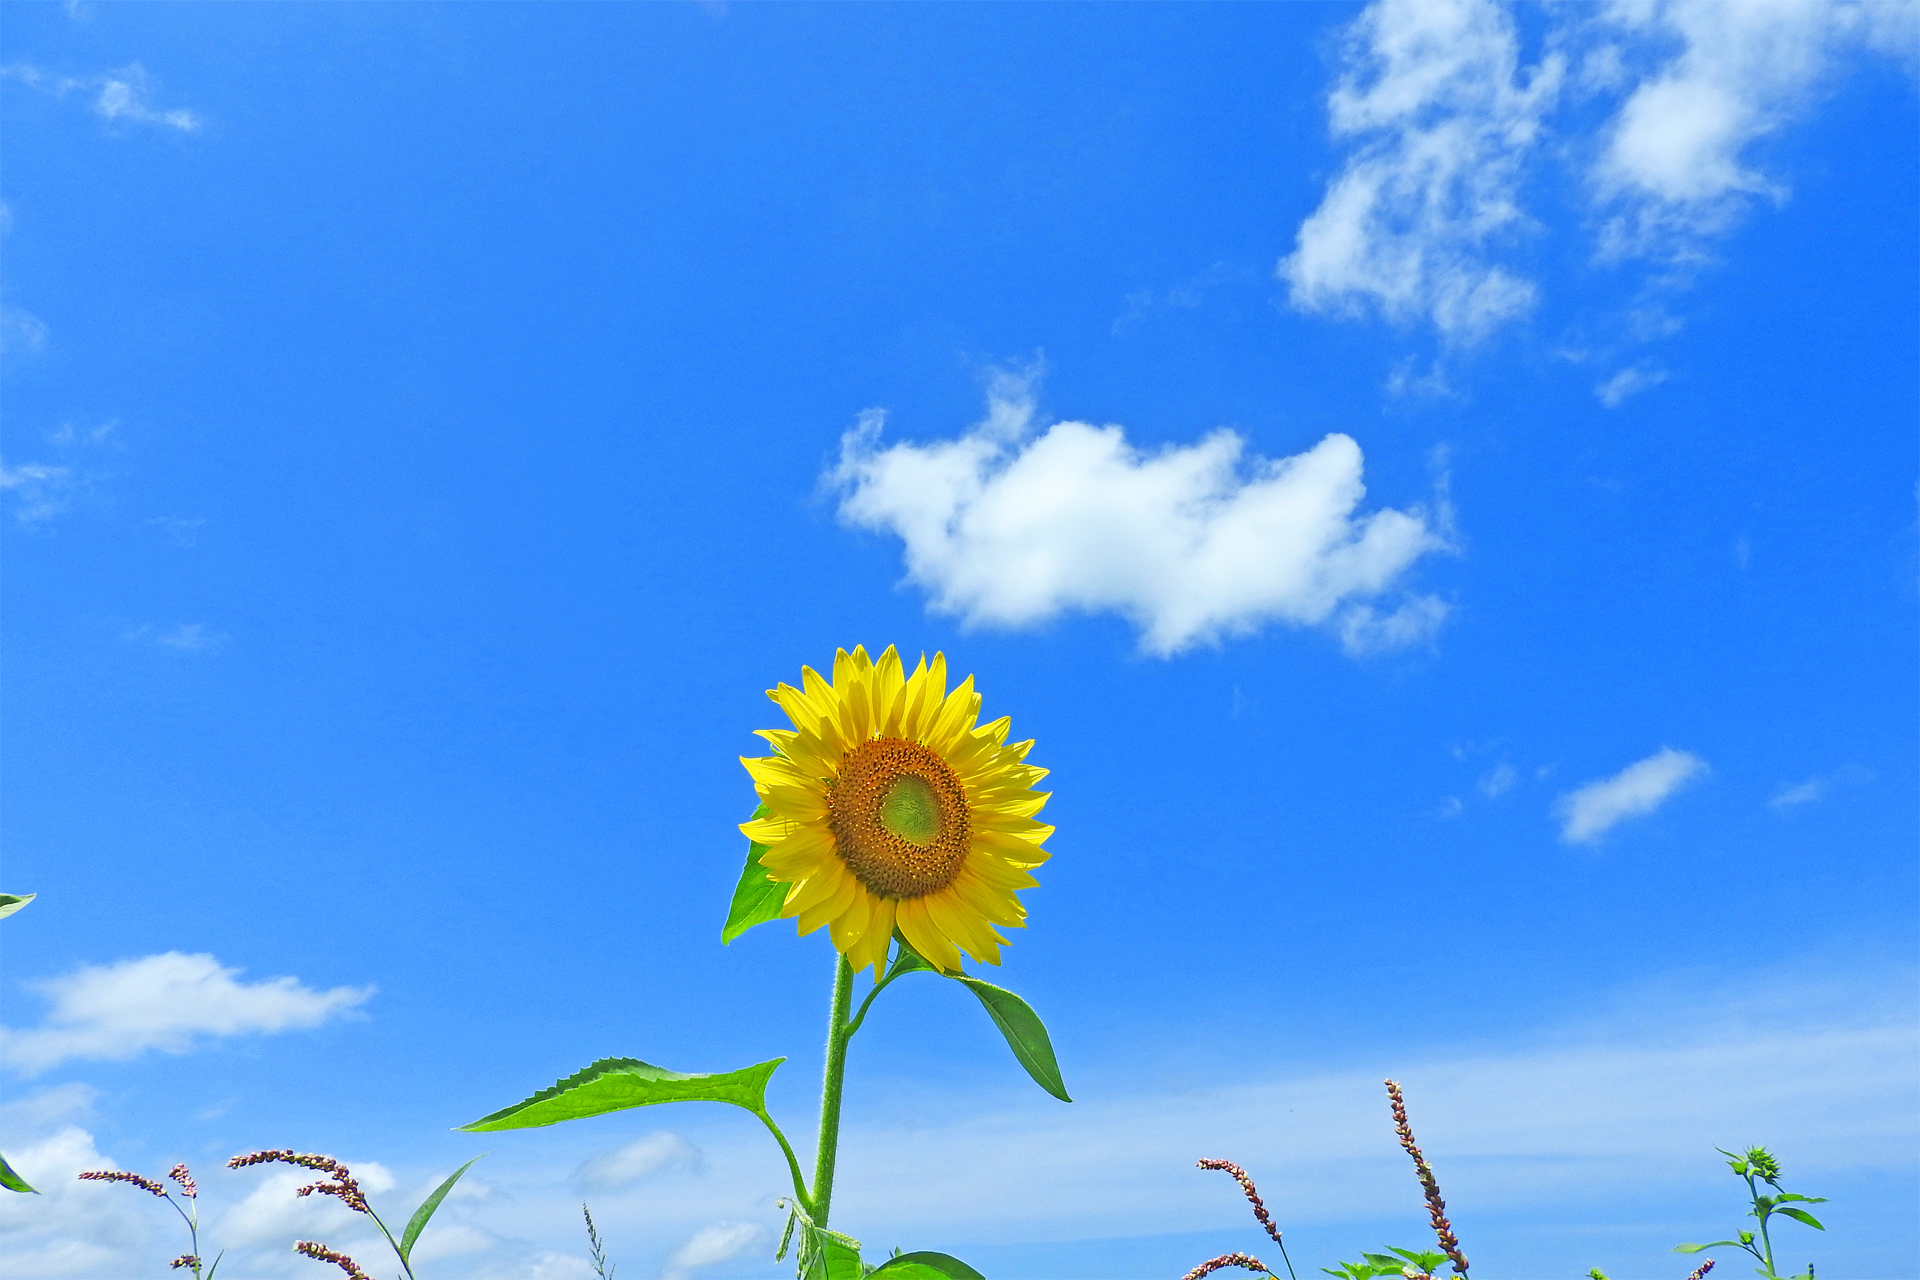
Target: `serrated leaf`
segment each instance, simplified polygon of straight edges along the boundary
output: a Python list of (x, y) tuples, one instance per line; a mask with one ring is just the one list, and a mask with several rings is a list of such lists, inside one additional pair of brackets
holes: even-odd
[(0, 1154), (0, 1186), (17, 1193), (40, 1194), (37, 1190), (25, 1181)]
[(487, 1152), (466, 1162), (443, 1182), (425, 1199), (412, 1216), (406, 1227), (398, 1247), (399, 1254), (404, 1266), (408, 1262), (411, 1249), (435, 1212), (460, 1177)]
[[(781, 918), (780, 911), (790, 886), (770, 880), (758, 861), (768, 846), (750, 842), (746, 861), (732, 899), (722, 933), (722, 944), (727, 944), (751, 928)], [(757, 819), (768, 815), (768, 806), (762, 804), (755, 809), (750, 818)]]
[(1002, 1033), (1017, 1060), (1043, 1089), (1066, 1103), (1073, 1101), (1064, 1086), (1049, 1035), (1036, 1013), (1016, 993), (971, 977), (961, 975), (954, 978), (974, 993)]
[(770, 1075), (785, 1059), (779, 1058), (726, 1073), (706, 1074), (679, 1073), (632, 1058), (605, 1058), (516, 1104), (461, 1127), (461, 1131), (480, 1132), (541, 1126), (635, 1107), (675, 1102), (713, 1101), (736, 1105), (760, 1115), (764, 1112), (764, 1092)]
[(37, 894), (17, 895), (0, 893), (0, 918), (10, 915), (18, 911), (37, 897)]
[(1774, 1209), (1775, 1214), (1787, 1216), (1817, 1229), (1824, 1230), (1824, 1226), (1808, 1212), (1799, 1208), (1786, 1207)]
[(895, 1256), (872, 1272), (868, 1273), (869, 1277), (885, 1276), (887, 1280), (985, 1280), (983, 1275), (964, 1262), (947, 1254), (935, 1251), (916, 1251)]

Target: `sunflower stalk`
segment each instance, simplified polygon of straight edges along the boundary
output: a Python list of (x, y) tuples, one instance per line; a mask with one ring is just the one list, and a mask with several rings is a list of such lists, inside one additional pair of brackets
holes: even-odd
[(852, 1032), (849, 1020), (854, 973), (846, 957), (835, 951), (835, 974), (831, 1001), (815, 1172), (810, 1195), (812, 1218), (817, 1226), (827, 1226), (836, 1163), (847, 1049)]

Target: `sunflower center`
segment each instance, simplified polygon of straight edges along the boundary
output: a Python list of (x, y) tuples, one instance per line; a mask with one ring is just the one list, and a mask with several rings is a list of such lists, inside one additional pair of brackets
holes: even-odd
[(967, 802), (960, 782), (946, 762), (926, 746), (894, 738), (871, 739), (847, 754), (828, 794), (829, 819), (839, 856), (866, 888), (888, 898), (914, 898), (935, 892), (951, 883), (965, 861), (971, 836)]
[(915, 774), (903, 774), (890, 785), (881, 800), (878, 811), (879, 822), (888, 832), (914, 846), (924, 848), (932, 844), (939, 834), (940, 820), (938, 801), (930, 782)]

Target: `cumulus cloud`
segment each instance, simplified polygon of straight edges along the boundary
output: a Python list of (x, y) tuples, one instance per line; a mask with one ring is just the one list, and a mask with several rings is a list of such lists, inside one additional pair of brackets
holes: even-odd
[(662, 1280), (686, 1280), (694, 1271), (726, 1262), (765, 1236), (765, 1230), (757, 1224), (740, 1222), (722, 1222), (701, 1228), (672, 1252), (662, 1273)]
[(193, 1047), (197, 1037), (268, 1033), (313, 1027), (347, 1014), (373, 995), (373, 987), (314, 990), (287, 976), (250, 983), (237, 980), (240, 970), (221, 966), (212, 955), (170, 952), (112, 964), (82, 967), (70, 974), (29, 984), (53, 1005), (42, 1025), (26, 1030), (0, 1026), (0, 1063), (29, 1076), (72, 1059), (123, 1060), (151, 1050), (180, 1054)]
[(108, 121), (125, 121), (155, 125), (183, 132), (194, 132), (202, 123), (197, 113), (185, 109), (156, 107), (152, 101), (153, 79), (139, 64), (134, 63), (120, 69), (81, 77), (59, 76), (31, 66), (19, 65), (0, 68), (0, 78), (9, 78), (62, 99), (76, 92), (87, 99), (93, 113)]
[[(1538, 189), (1543, 166), (1572, 163), (1584, 195), (1570, 222), (1595, 229), (1594, 251), (1601, 259), (1699, 260), (1706, 239), (1729, 228), (1753, 202), (1785, 200), (1789, 185), (1753, 160), (1751, 146), (1804, 114), (1862, 52), (1891, 55), (1912, 64), (1920, 47), (1920, 7), (1905, 0), (1617, 0), (1601, 7), (1549, 6), (1543, 56), (1524, 66), (1512, 6), (1493, 0), (1375, 0), (1346, 31), (1342, 72), (1328, 97), (1330, 133), (1348, 154), (1278, 270), (1301, 310), (1349, 316), (1376, 312), (1391, 320), (1424, 322), (1449, 344), (1465, 345), (1530, 312), (1539, 296), (1538, 284), (1511, 258), (1538, 225), (1522, 205), (1522, 193)], [(1599, 392), (1608, 405), (1653, 384), (1631, 371)], [(1597, 107), (1603, 123), (1595, 134), (1584, 123)]]
[(1584, 785), (1561, 797), (1556, 808), (1563, 823), (1561, 838), (1567, 842), (1584, 843), (1596, 840), (1623, 820), (1651, 813), (1677, 792), (1709, 771), (1706, 762), (1694, 754), (1664, 747), (1653, 755), (1628, 766), (1616, 775)]
[(1122, 427), (1062, 421), (1035, 435), (1033, 378), (1002, 373), (990, 384), (986, 419), (957, 439), (882, 447), (883, 412), (869, 410), (843, 439), (839, 462), (827, 478), (840, 494), (839, 514), (851, 525), (896, 533), (903, 541), (909, 579), (929, 591), (935, 608), (976, 625), (1020, 629), (1072, 612), (1120, 614), (1137, 624), (1143, 650), (1163, 656), (1273, 623), (1332, 626), (1355, 653), (1411, 645), (1430, 636), (1447, 614), (1445, 604), (1431, 596), (1402, 596), (1399, 585), (1415, 561), (1448, 547), (1446, 507), (1362, 512), (1362, 450), (1349, 436), (1333, 433), (1302, 454), (1278, 460), (1247, 456), (1241, 436), (1223, 428), (1193, 444), (1146, 452), (1129, 445)]
[(1356, 148), (1317, 209), (1299, 228), (1295, 249), (1278, 267), (1294, 305), (1304, 310), (1354, 314), (1373, 308), (1394, 321), (1425, 320), (1450, 341), (1471, 342), (1532, 308), (1538, 292), (1534, 283), (1490, 260), (1489, 250), (1529, 228), (1517, 199), (1525, 161), (1540, 137), (1543, 114), (1553, 101), (1565, 68), (1557, 54), (1523, 71), (1514, 24), (1507, 11), (1490, 0), (1377, 0), (1349, 31), (1346, 70), (1329, 99), (1332, 132)]
[(575, 1178), (585, 1187), (595, 1190), (612, 1190), (627, 1186), (670, 1166), (699, 1168), (701, 1152), (681, 1136), (667, 1131), (657, 1131), (613, 1151), (599, 1153), (584, 1161), (575, 1171)]

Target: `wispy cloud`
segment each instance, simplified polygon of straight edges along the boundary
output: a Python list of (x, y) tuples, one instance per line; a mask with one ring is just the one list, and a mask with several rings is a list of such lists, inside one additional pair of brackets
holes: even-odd
[(203, 123), (195, 112), (181, 108), (161, 108), (153, 105), (154, 80), (139, 63), (133, 63), (117, 70), (77, 77), (57, 75), (32, 66), (18, 64), (0, 68), (0, 78), (8, 78), (61, 99), (76, 93), (87, 99), (94, 114), (110, 122), (125, 121), (159, 126), (182, 132), (195, 132)]
[(701, 1161), (700, 1151), (678, 1134), (658, 1130), (616, 1150), (597, 1154), (584, 1161), (575, 1171), (574, 1177), (585, 1187), (596, 1190), (611, 1190), (625, 1187), (669, 1167), (699, 1168)]
[(74, 482), (72, 468), (44, 463), (7, 464), (0, 461), (0, 493), (9, 496), (17, 522), (32, 527), (42, 523), (66, 509)]
[(373, 995), (372, 986), (315, 990), (288, 976), (250, 983), (238, 980), (239, 969), (221, 966), (212, 955), (169, 952), (113, 964), (83, 967), (68, 975), (27, 984), (53, 1005), (41, 1026), (28, 1029), (0, 1027), (0, 1063), (28, 1076), (73, 1059), (123, 1060), (151, 1050), (179, 1054), (192, 1048), (199, 1037), (270, 1033), (313, 1027), (348, 1014)]
[[(1913, 62), (1920, 43), (1920, 6), (1896, 0), (1618, 0), (1600, 7), (1548, 6), (1543, 56), (1523, 67), (1512, 6), (1493, 0), (1375, 0), (1347, 30), (1342, 71), (1328, 98), (1330, 130), (1348, 154), (1278, 270), (1300, 310), (1427, 323), (1448, 345), (1467, 345), (1531, 311), (1540, 293), (1517, 253), (1540, 225), (1523, 205), (1522, 193), (1540, 190), (1543, 165), (1572, 165), (1582, 196), (1560, 218), (1588, 235), (1601, 260), (1648, 259), (1673, 282), (1672, 264), (1703, 260), (1708, 241), (1733, 225), (1756, 201), (1779, 202), (1789, 195), (1786, 179), (1766, 173), (1752, 157), (1752, 144), (1804, 115), (1863, 51)], [(1659, 379), (1631, 369), (1602, 383), (1598, 393), (1610, 407)]]
[(1666, 380), (1666, 372), (1651, 368), (1631, 367), (1620, 371), (1596, 386), (1594, 395), (1608, 408), (1616, 407), (1627, 399)]
[(1395, 321), (1424, 320), (1450, 341), (1469, 343), (1534, 307), (1536, 284), (1492, 260), (1491, 250), (1529, 230), (1517, 198), (1525, 162), (1540, 137), (1542, 116), (1552, 103), (1565, 68), (1557, 55), (1522, 71), (1515, 25), (1506, 10), (1488, 0), (1378, 0), (1349, 29), (1345, 72), (1328, 99), (1332, 131), (1355, 148), (1318, 208), (1299, 228), (1295, 249), (1278, 267), (1295, 307), (1350, 316), (1372, 309)]
[(1798, 784), (1782, 787), (1769, 801), (1769, 806), (1775, 809), (1787, 809), (1811, 803), (1822, 798), (1827, 790), (1827, 783), (1822, 779), (1815, 778)]
[(751, 1245), (765, 1238), (766, 1230), (757, 1224), (741, 1222), (720, 1222), (701, 1228), (672, 1252), (662, 1273), (662, 1280), (685, 1280), (697, 1270), (715, 1266), (730, 1260)]
[(50, 332), (46, 325), (31, 313), (17, 307), (0, 305), (0, 352), (38, 352), (44, 349)]
[(1829, 774), (1815, 776), (1798, 783), (1782, 785), (1768, 801), (1768, 806), (1778, 812), (1793, 810), (1818, 802), (1828, 797), (1837, 788), (1858, 786), (1874, 781), (1873, 771), (1854, 765), (1840, 767)]
[(75, 499), (84, 495), (103, 475), (95, 464), (96, 450), (116, 448), (118, 420), (108, 420), (85, 430), (67, 422), (43, 436), (63, 462), (38, 461), (10, 464), (0, 460), (0, 493), (12, 508), (16, 519), (22, 526), (39, 527), (68, 509)]
[[(1920, 1144), (1911, 966), (1868, 955), (1839, 970), (1800, 966), (1727, 977), (1696, 971), (1580, 999), (1578, 1020), (1518, 1029), (1496, 1042), (1416, 1048), (1385, 1041), (1289, 1069), (1256, 1052), (1201, 1071), (1178, 1090), (1153, 1085), (1151, 1066), (1084, 1063), (1072, 1108), (1040, 1095), (1007, 1063), (1006, 1091), (978, 1084), (956, 1099), (952, 1080), (875, 1097), (843, 1132), (835, 1220), (867, 1234), (875, 1255), (893, 1240), (993, 1244), (1246, 1229), (1243, 1203), (1191, 1167), (1199, 1155), (1228, 1155), (1251, 1168), (1288, 1229), (1408, 1215), (1419, 1196), (1386, 1117), (1379, 1079), (1388, 1073), (1406, 1082), (1420, 1136), (1457, 1208), (1490, 1215), (1523, 1211), (1546, 1223), (1576, 1223), (1596, 1201), (1660, 1222), (1721, 1218), (1727, 1202), (1711, 1147), (1756, 1132), (1807, 1172), (1910, 1179)], [(769, 1248), (782, 1220), (771, 1201), (786, 1191), (785, 1165), (759, 1129), (695, 1110), (685, 1113), (710, 1168), (665, 1170), (638, 1190), (595, 1197), (594, 1214), (620, 1257), (679, 1257), (681, 1277), (723, 1254)], [(48, 1223), (46, 1201), (0, 1196), (0, 1243), (14, 1275), (135, 1275), (173, 1241), (148, 1203), (72, 1182), (74, 1170), (112, 1165), (77, 1128), (56, 1163), (44, 1127), (22, 1127), (8, 1110), (9, 1155), (39, 1185), (72, 1187), (72, 1211)], [(457, 1249), (492, 1240), (443, 1272), (487, 1280), (587, 1280), (580, 1249), (580, 1188), (564, 1145), (518, 1163), (512, 1189), (450, 1200), (435, 1222)], [(342, 1247), (354, 1241), (352, 1215), (305, 1221), (289, 1181), (268, 1189), (266, 1171), (199, 1171), (203, 1185), (234, 1178), (208, 1205), (252, 1199), (246, 1217), (214, 1224), (237, 1275), (294, 1275), (286, 1241), (304, 1229)], [(386, 1195), (411, 1205), (462, 1157), (438, 1148)], [(93, 1250), (59, 1269), (36, 1260), (79, 1243)], [(42, 1126), (82, 1119), (49, 1103)]]
[(1419, 558), (1449, 548), (1445, 505), (1363, 513), (1362, 450), (1348, 435), (1331, 434), (1305, 453), (1277, 460), (1246, 456), (1244, 440), (1230, 429), (1149, 454), (1129, 445), (1123, 428), (1062, 421), (1035, 435), (1034, 377), (1001, 373), (990, 384), (986, 419), (954, 440), (881, 447), (882, 411), (868, 411), (842, 440), (841, 457), (827, 479), (840, 495), (839, 515), (851, 525), (896, 533), (904, 542), (909, 579), (931, 592), (934, 607), (976, 625), (1021, 628), (1075, 612), (1120, 614), (1137, 624), (1143, 650), (1162, 656), (1276, 623), (1299, 626), (1331, 624), (1354, 653), (1414, 644), (1430, 636), (1447, 614), (1435, 597), (1398, 595), (1404, 575)]
[(1610, 777), (1584, 785), (1561, 797), (1555, 809), (1563, 822), (1561, 839), (1574, 843), (1593, 842), (1622, 821), (1653, 812), (1678, 791), (1709, 771), (1706, 762), (1694, 754), (1664, 747), (1655, 754), (1637, 762)]
[(1909, 56), (1920, 37), (1920, 8), (1909, 3), (1759, 2), (1752, 0), (1672, 0), (1636, 4), (1618, 0), (1604, 9), (1595, 28), (1600, 39), (1588, 55), (1598, 81), (1627, 91), (1589, 175), (1598, 201), (1612, 212), (1601, 231), (1601, 251), (1610, 256), (1688, 257), (1697, 254), (1700, 241), (1727, 229), (1755, 199), (1781, 201), (1789, 194), (1785, 181), (1762, 172), (1746, 155), (1751, 144), (1805, 112), (1846, 51), (1859, 47)]

